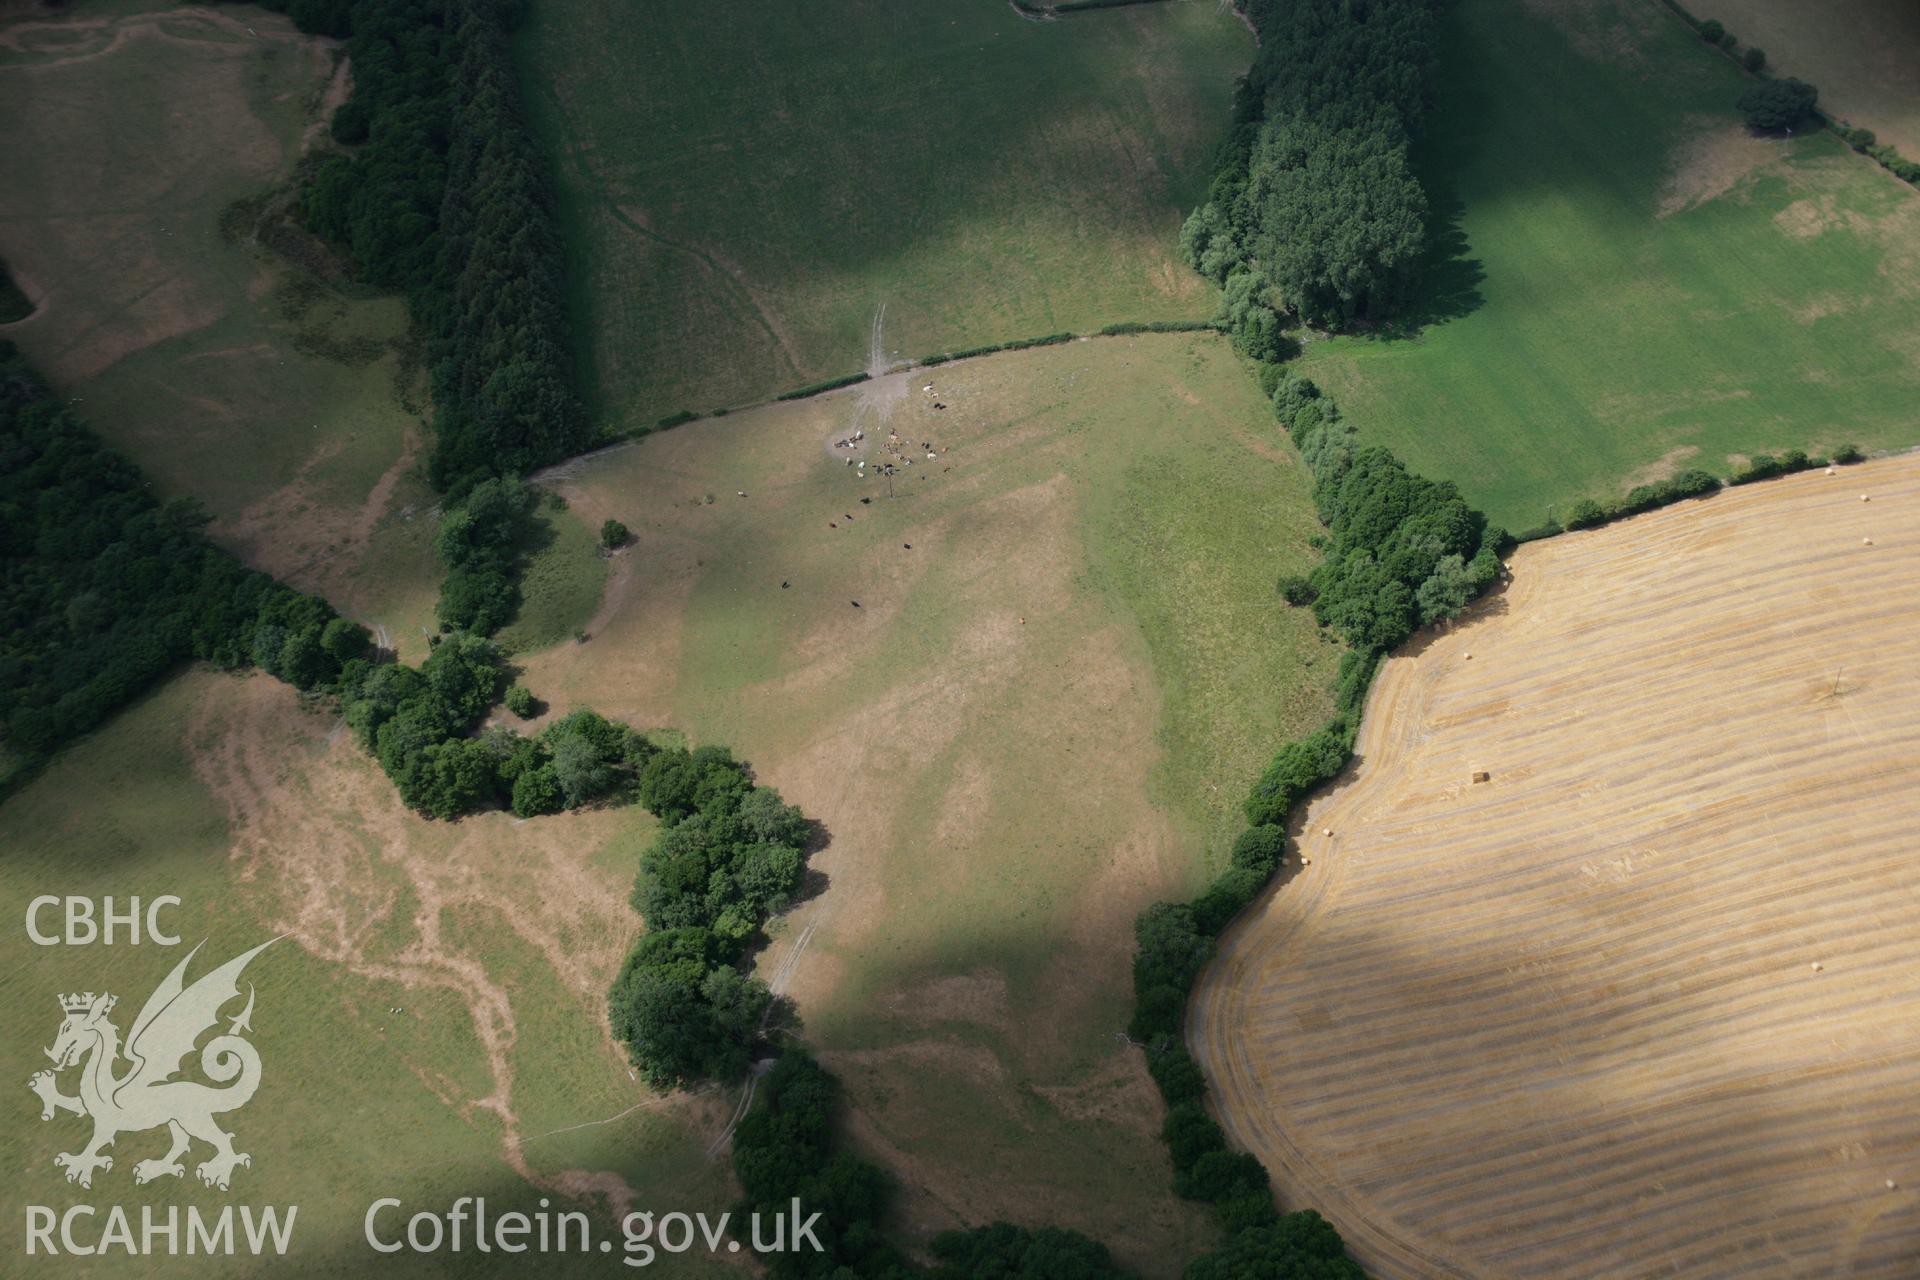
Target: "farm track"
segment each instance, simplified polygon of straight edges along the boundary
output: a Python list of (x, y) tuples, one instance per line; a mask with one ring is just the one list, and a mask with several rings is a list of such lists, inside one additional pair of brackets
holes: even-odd
[(1377, 1277), (1911, 1276), (1919, 1272), (1920, 1086), (1920, 894), (1911, 877), (1920, 786), (1920, 456), (1745, 488), (1517, 552), (1510, 587), (1462, 625), (1385, 664), (1369, 702), (1352, 779), (1314, 803), (1300, 826), (1306, 866), (1242, 917), (1196, 990), (1188, 1029), (1230, 1133), (1274, 1168), (1285, 1201), (1322, 1210)]
[(550, 84), (544, 94), (561, 123), (565, 141), (561, 158), (574, 169), (585, 191), (624, 229), (643, 239), (693, 259), (742, 303), (756, 325), (765, 333), (796, 377), (804, 377), (801, 362), (784, 328), (758, 298), (738, 267), (721, 263), (711, 252), (662, 234), (647, 224), (643, 217), (619, 201), (604, 176), (597, 171), (587, 157), (588, 150), (561, 94)]

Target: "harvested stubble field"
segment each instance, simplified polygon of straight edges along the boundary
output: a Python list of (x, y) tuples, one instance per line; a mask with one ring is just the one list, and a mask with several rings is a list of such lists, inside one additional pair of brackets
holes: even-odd
[(1312, 805), (1302, 827), (1303, 867), (1235, 926), (1198, 990), (1189, 1027), (1233, 1136), (1274, 1168), (1284, 1196), (1322, 1208), (1378, 1277), (1913, 1276), (1920, 1261), (1920, 1044), (1920, 898), (1912, 873), (1920, 810), (1920, 456), (1823, 473), (1809, 473), (1520, 549), (1508, 588), (1460, 626), (1385, 664), (1368, 706), (1353, 777)]

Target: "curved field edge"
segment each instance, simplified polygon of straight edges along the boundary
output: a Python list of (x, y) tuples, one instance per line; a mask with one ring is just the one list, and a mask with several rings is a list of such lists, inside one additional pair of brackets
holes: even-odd
[(1383, 665), (1368, 705), (1351, 780), (1315, 801), (1295, 827), (1307, 865), (1235, 923), (1195, 992), (1188, 1038), (1214, 1084), (1223, 1125), (1274, 1169), (1283, 1190), (1320, 1206), (1375, 1275), (1640, 1274), (1655, 1266), (1736, 1266), (1749, 1275), (1903, 1275), (1914, 1250), (1908, 1181), (1920, 1168), (1920, 1129), (1895, 1100), (1913, 1096), (1920, 1060), (1895, 1031), (1913, 1012), (1913, 898), (1901, 873), (1900, 842), (1916, 818), (1913, 725), (1920, 656), (1911, 601), (1886, 589), (1920, 575), (1920, 458), (1910, 456), (1735, 490), (1608, 528), (1523, 547), (1513, 558), (1514, 585), (1463, 623)]

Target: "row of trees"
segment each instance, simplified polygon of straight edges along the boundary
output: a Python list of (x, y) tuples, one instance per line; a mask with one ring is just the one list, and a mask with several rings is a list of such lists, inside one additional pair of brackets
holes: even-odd
[(459, 502), (450, 502), (443, 511), (436, 534), (435, 551), (446, 570), (436, 611), (443, 627), (489, 636), (513, 618), (521, 603), (519, 576), (536, 504), (535, 491), (517, 476), (510, 475), (479, 481)]
[(836, 1276), (886, 1277), (914, 1275), (914, 1269), (887, 1239), (881, 1224), (895, 1188), (885, 1170), (838, 1147), (837, 1130), (842, 1104), (840, 1082), (806, 1053), (789, 1048), (760, 1083), (760, 1104), (740, 1121), (732, 1140), (732, 1165), (746, 1198), (737, 1217), (754, 1210), (773, 1218), (786, 1213), (793, 1199), (799, 1198), (805, 1215), (822, 1214), (814, 1232), (824, 1251), (790, 1251), (761, 1255), (770, 1275), (782, 1278)]
[(31, 314), (34, 309), (32, 302), (13, 279), (4, 261), (0, 259), (0, 324), (17, 322)]
[(346, 37), (354, 71), (354, 92), (332, 121), (334, 137), (347, 146), (314, 166), (301, 193), (300, 210), (309, 228), (345, 247), (367, 281), (407, 293), (417, 322), (428, 337), (436, 420), (429, 475), (436, 488), (457, 495), (486, 478), (526, 472), (579, 451), (589, 432), (571, 381), (560, 248), (551, 191), (521, 105), (506, 35), (523, 11), (513, 0), (293, 0), (282, 5), (302, 29)]
[[(0, 343), (0, 718), (7, 750), (30, 764), (93, 727), (184, 660), (201, 659), (229, 669), (257, 667), (314, 696), (334, 695), (357, 738), (377, 759), (408, 805), (431, 817), (452, 818), (498, 803), (526, 817), (592, 803), (632, 785), (653, 748), (636, 734), (587, 710), (565, 717), (528, 739), (501, 725), (473, 734), (508, 684), (503, 655), (485, 638), (460, 629), (440, 638), (421, 667), (379, 661), (365, 627), (337, 616), (326, 602), (277, 583), (206, 541), (207, 517), (190, 500), (158, 501), (141, 472), (71, 416), (8, 343)], [(491, 628), (506, 592), (496, 534), (525, 519), (531, 495), (516, 479), (482, 482), (440, 530), (455, 600), (473, 598), (476, 612), (453, 620), (460, 627)], [(463, 575), (482, 585), (459, 589)]]
[(1168, 1108), (1162, 1132), (1174, 1163), (1176, 1194), (1211, 1204), (1230, 1237), (1224, 1248), (1195, 1262), (1187, 1273), (1198, 1280), (1247, 1275), (1309, 1275), (1334, 1280), (1361, 1280), (1335, 1229), (1310, 1210), (1281, 1216), (1274, 1208), (1266, 1172), (1253, 1156), (1232, 1150), (1206, 1108), (1206, 1079), (1186, 1049), (1182, 1031), (1190, 989), (1214, 954), (1217, 937), (1270, 880), (1288, 854), (1286, 825), (1297, 805), (1339, 773), (1350, 757), (1368, 687), (1382, 657), (1420, 627), (1452, 616), (1499, 578), (1506, 534), (1465, 503), (1453, 486), (1412, 474), (1384, 447), (1362, 446), (1330, 397), (1303, 378), (1268, 364), (1261, 373), (1276, 414), (1313, 471), (1315, 505), (1325, 527), (1322, 561), (1308, 577), (1283, 579), (1280, 590), (1294, 605), (1312, 605), (1321, 623), (1338, 630), (1349, 645), (1336, 676), (1334, 715), (1322, 729), (1281, 747), (1244, 802), (1249, 827), (1231, 845), (1226, 866), (1198, 898), (1155, 904), (1135, 922), (1134, 1006), (1128, 1034), (1146, 1049), (1148, 1068)]
[(635, 795), (663, 824), (643, 858), (631, 901), (647, 922), (648, 931), (630, 953), (609, 992), (611, 1026), (644, 1079), (655, 1088), (683, 1087), (705, 1079), (735, 1081), (748, 1069), (752, 1046), (763, 1037), (773, 998), (764, 983), (743, 973), (742, 962), (765, 921), (784, 908), (803, 880), (810, 831), (805, 818), (772, 789), (755, 785), (746, 769), (721, 746), (689, 751), (678, 748), (654, 752), (637, 774)]
[[(622, 788), (659, 818), (663, 826), (643, 858), (631, 901), (648, 923), (608, 992), (610, 1025), (648, 1085), (661, 1089), (741, 1080), (775, 1024), (776, 1000), (763, 982), (746, 972), (751, 949), (766, 920), (785, 908), (802, 883), (813, 830), (803, 815), (720, 747), (655, 749), (647, 743)], [(796, 1198), (822, 1248), (766, 1253), (761, 1259), (774, 1277), (932, 1277), (943, 1280), (991, 1276), (1076, 1277), (1092, 1280), (1121, 1276), (1103, 1245), (1070, 1230), (1018, 1228), (1004, 1223), (937, 1236), (931, 1272), (919, 1268), (887, 1238), (884, 1220), (896, 1187), (887, 1171), (841, 1148), (837, 1131), (842, 1102), (839, 1082), (804, 1050), (788, 1045), (771, 1064), (758, 1091), (759, 1104), (740, 1121), (732, 1140), (732, 1165), (745, 1197), (736, 1218), (784, 1216)], [(634, 756), (635, 734), (627, 739), (626, 758)]]
[(507, 38), (525, 8), (518, 0), (269, 0), (304, 30), (347, 39), (354, 90), (330, 122), (339, 149), (321, 159), (305, 176), (298, 208), (309, 229), (345, 248), (365, 281), (407, 294), (416, 324), (426, 338), (435, 416), (428, 479), (449, 501), (440, 549), (449, 572), (439, 613), (445, 626), (490, 635), (517, 609), (517, 543), (525, 532), (530, 500), (511, 486), (475, 496), (474, 491), (577, 453), (587, 443), (589, 427), (574, 389), (564, 301), (563, 258), (549, 183), (523, 111)]
[(1426, 196), (1408, 162), (1408, 146), (1424, 105), (1432, 64), (1432, 14), (1424, 0), (1252, 0), (1244, 9), (1261, 36), (1260, 55), (1236, 91), (1231, 132), (1220, 154), (1206, 201), (1186, 220), (1180, 246), (1189, 263), (1225, 290), (1220, 319), (1243, 352), (1269, 362), (1281, 357), (1279, 310), (1291, 310), (1309, 323), (1331, 327), (1359, 319), (1385, 319), (1406, 301), (1425, 242)]
[(0, 719), (6, 749), (28, 765), (95, 726), (182, 661), (197, 658), (235, 669), (254, 664), (308, 692), (332, 689), (346, 666), (364, 659), (371, 643), (366, 629), (336, 616), (326, 602), (297, 593), (246, 567), (205, 540), (206, 516), (190, 500), (158, 501), (138, 468), (73, 418), (8, 342), (0, 342)]
[(531, 712), (531, 693), (513, 698), (503, 657), (494, 643), (475, 635), (456, 633), (440, 638), (424, 665), (348, 663), (336, 686), (344, 718), (360, 743), (374, 755), (408, 805), (430, 818), (453, 819), (488, 807), (505, 806), (524, 819), (633, 795), (637, 775), (654, 752), (652, 744), (626, 727), (584, 708), (553, 722), (532, 738), (501, 724), (474, 732), (503, 693), (524, 712)]
[(1397, 646), (1418, 628), (1453, 616), (1500, 575), (1498, 553), (1508, 536), (1467, 504), (1453, 484), (1413, 475), (1387, 448), (1361, 445), (1331, 399), (1305, 378), (1290, 375), (1277, 386), (1272, 404), (1313, 473), (1316, 510), (1328, 530), (1323, 559), (1308, 578), (1316, 618), (1339, 631), (1356, 652), (1380, 654)]

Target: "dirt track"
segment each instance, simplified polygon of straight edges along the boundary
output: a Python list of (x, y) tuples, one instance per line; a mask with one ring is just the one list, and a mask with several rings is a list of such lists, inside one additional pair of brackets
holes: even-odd
[(1470, 622), (1387, 664), (1371, 696), (1352, 779), (1311, 806), (1300, 844), (1310, 864), (1254, 908), (1228, 936), (1196, 993), (1189, 1029), (1231, 1134), (1272, 1167), (1287, 1205), (1320, 1207), (1376, 1277), (1916, 1276), (1920, 1258), (1920, 893), (1914, 871), (1920, 796), (1920, 456), (1761, 484), (1517, 552), (1511, 587)]

